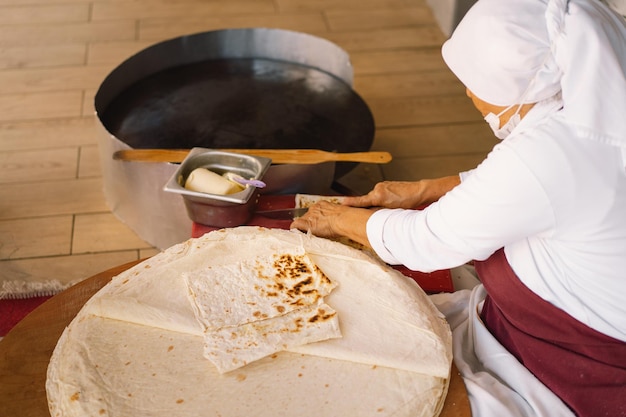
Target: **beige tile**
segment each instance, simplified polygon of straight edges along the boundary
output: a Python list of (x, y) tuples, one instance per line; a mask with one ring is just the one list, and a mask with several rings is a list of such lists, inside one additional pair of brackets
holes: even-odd
[(465, 153), (488, 153), (499, 141), (494, 136), (487, 124), (482, 120), (476, 123), (449, 125), (409, 127), (403, 128), (382, 128), (377, 130), (375, 139), (372, 148), (376, 150), (385, 150), (389, 152), (395, 157), (414, 157), (450, 155)]
[(121, 250), (150, 248), (151, 246), (139, 238), (132, 230), (122, 223), (111, 213), (98, 213), (94, 214), (77, 215), (75, 220), (72, 249), (73, 254), (96, 252), (117, 251)]
[(409, 181), (430, 178), (436, 178), (451, 175), (455, 175), (463, 171), (471, 169), (478, 165), (484, 158), (484, 154), (467, 154), (463, 155), (444, 156), (434, 157), (412, 158), (396, 158), (390, 163), (382, 167), (384, 178), (387, 180), (400, 180)]
[(136, 38), (136, 22), (132, 20), (95, 22), (86, 23), (25, 25), (10, 25), (0, 26), (0, 47), (11, 46), (28, 46), (58, 44), (73, 44), (81, 42), (131, 40)]
[(80, 116), (83, 97), (82, 91), (60, 91), (58, 92), (52, 92), (25, 94), (14, 94), (0, 95), (0, 122), (9, 121), (73, 117)]
[(3, 94), (40, 92), (70, 90), (97, 89), (105, 77), (112, 69), (108, 64), (103, 66), (82, 66), (36, 69), (23, 69), (0, 71), (0, 83), (3, 87)]
[(352, 51), (350, 54), (350, 59), (355, 71), (355, 75), (357, 79), (363, 75), (376, 74), (383, 74), (387, 75), (404, 72), (442, 70), (449, 70), (442, 59), (439, 45), (434, 47), (405, 49), (378, 50), (366, 51)]
[(161, 252), (161, 251), (155, 248), (150, 248), (152, 249), (140, 249), (139, 252), (139, 258), (141, 259), (145, 259), (156, 255)]
[(265, 27), (299, 31), (307, 33), (326, 32), (326, 23), (321, 14), (312, 13), (310, 14), (292, 14), (278, 15), (268, 14), (264, 15), (254, 14), (244, 15), (178, 19), (174, 21), (170, 19), (145, 19), (140, 21), (139, 40), (162, 40), (193, 33), (230, 28), (259, 27)]
[(367, 102), (373, 114), (378, 127), (425, 125), (469, 122), (476, 121), (477, 113), (470, 100), (463, 96), (442, 96), (440, 97), (418, 97), (396, 98), (370, 99)]
[(434, 26), (399, 28), (349, 32), (331, 32), (317, 34), (335, 43), (345, 49), (349, 53), (361, 51), (370, 51), (384, 49), (439, 47), (445, 39), (439, 28)]
[(454, 95), (461, 96), (465, 96), (465, 88), (452, 73), (445, 71), (439, 71), (435, 72), (412, 72), (400, 73), (390, 76), (387, 74), (365, 75), (357, 78), (354, 83), (354, 88), (360, 95), (366, 99), (381, 98), (394, 98), (422, 96)]
[(60, 255), (70, 255), (73, 215), (11, 220), (0, 221), (0, 260), (12, 259)]
[(112, 69), (121, 64), (124, 60), (154, 44), (154, 41), (136, 41), (109, 42), (91, 42), (88, 47), (87, 61), (89, 65), (97, 65), (108, 64)]
[[(13, 121), (0, 123), (0, 151), (27, 150), (47, 148), (55, 146), (60, 147), (77, 146), (96, 143), (97, 132), (94, 117), (88, 118), (66, 118), (46, 120), (20, 121)], [(0, 104), (2, 101), (2, 96), (0, 96)]]
[(15, 280), (35, 282), (43, 282), (55, 280), (65, 284), (88, 278), (98, 273), (109, 269), (138, 259), (137, 251), (127, 251), (52, 257), (47, 257), (7, 261), (0, 261), (0, 282), (4, 280)]
[(99, 154), (97, 145), (93, 145), (91, 146), (84, 146), (80, 148), (80, 155), (79, 162), (78, 177), (81, 178), (98, 177), (102, 175)]
[(62, 3), (64, 4), (73, 3), (71, 4), (89, 3), (94, 0), (64, 0), (61, 2), (58, 0), (0, 0), (0, 5), (5, 6), (10, 6), (39, 5), (45, 5)]
[(326, 16), (328, 20), (331, 30), (337, 32), (343, 31), (372, 30), (386, 28), (402, 27), (416, 25), (431, 25), (433, 21), (432, 13), (428, 7), (424, 6), (420, 7), (402, 7), (366, 10), (362, 9), (356, 10), (331, 10), (326, 12)]
[(14, 24), (53, 23), (64, 23), (87, 22), (89, 18), (89, 4), (64, 4), (36, 5), (13, 6), (4, 6), (0, 7), (0, 25)]
[(86, 213), (103, 212), (108, 210), (102, 191), (102, 183), (100, 178), (37, 182), (26, 185), (22, 184), (0, 184), (0, 220), (79, 213)]
[(56, 45), (25, 47), (0, 47), (0, 70), (6, 69), (23, 68), (36, 68), (41, 67), (64, 66), (80, 65), (84, 64), (86, 55), (86, 44), (68, 44), (66, 45)]
[(77, 173), (78, 159), (78, 148), (51, 148), (53, 149), (13, 152), (0, 152), (0, 184), (5, 183), (19, 183), (17, 182), (30, 183), (45, 180), (45, 181), (75, 178)]
[(280, 11), (303, 11), (326, 10), (347, 10), (360, 11), (366, 9), (399, 8), (410, 7), (424, 4), (424, 0), (344, 0), (340, 1), (334, 0), (275, 0)]
[[(91, 117), (95, 118), (94, 123), (99, 123), (97, 117), (95, 107), (95, 97), (98, 90), (97, 88), (95, 89), (88, 89), (84, 90), (83, 97), (82, 116), (87, 117)], [(100, 83), (105, 79), (104, 78), (98, 82)]]
[(101, 20), (159, 18), (185, 18), (191, 16), (197, 17), (201, 16), (210, 17), (217, 15), (239, 14), (243, 13), (252, 14), (274, 13), (275, 9), (272, 0), (214, 0), (178, 1), (176, 2), (160, 0), (150, 2), (148, 7), (145, 1), (103, 2), (94, 2), (92, 16), (94, 21)]

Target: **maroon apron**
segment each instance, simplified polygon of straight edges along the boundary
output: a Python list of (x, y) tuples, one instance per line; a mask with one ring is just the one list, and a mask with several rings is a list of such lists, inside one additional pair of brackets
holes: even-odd
[(481, 316), (486, 326), (496, 339), (553, 392), (561, 398), (579, 417), (626, 416), (626, 343), (615, 339), (592, 329), (536, 295), (519, 280), (507, 261), (504, 250), (500, 249), (485, 261), (475, 262), (477, 272), (488, 294), (482, 310)]

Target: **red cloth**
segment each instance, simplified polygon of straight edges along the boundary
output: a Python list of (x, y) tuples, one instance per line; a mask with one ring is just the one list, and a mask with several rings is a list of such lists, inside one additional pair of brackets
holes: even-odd
[(518, 278), (510, 266), (502, 248), (485, 261), (475, 262), (476, 270), (488, 294), (481, 315), (486, 326), (498, 341), (541, 381), (567, 404), (579, 417), (626, 416), (626, 343), (597, 332), (541, 298), (525, 286)]
[(22, 299), (0, 299), (0, 337), (4, 337), (13, 327), (27, 315), (50, 297), (46, 296), (47, 297), (37, 297)]
[[(443, 270), (426, 273), (411, 270), (403, 266), (391, 266), (395, 269), (416, 281), (424, 291), (429, 293), (452, 292), (454, 288), (451, 275), (450, 270)], [(293, 208), (295, 205), (295, 195), (261, 195), (256, 209), (257, 211), (268, 210), (273, 210)], [(271, 228), (289, 229), (292, 220), (280, 220), (272, 219), (256, 214), (255, 214), (247, 224), (250, 225)], [(216, 227), (208, 226), (196, 223), (192, 223), (192, 237), (199, 237), (204, 234), (219, 229)]]

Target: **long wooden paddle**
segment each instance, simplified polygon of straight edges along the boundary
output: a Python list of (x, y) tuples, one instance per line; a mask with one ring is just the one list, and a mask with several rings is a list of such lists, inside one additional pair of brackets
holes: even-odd
[[(380, 164), (388, 163), (392, 158), (391, 153), (380, 151), (340, 153), (311, 149), (215, 149), (221, 151), (245, 154), (255, 156), (270, 158), (273, 163), (284, 164), (314, 164), (333, 161), (338, 162), (360, 162)], [(126, 161), (157, 162), (170, 162), (175, 163), (182, 162), (189, 152), (189, 150), (183, 149), (128, 149), (114, 152), (112, 159)]]

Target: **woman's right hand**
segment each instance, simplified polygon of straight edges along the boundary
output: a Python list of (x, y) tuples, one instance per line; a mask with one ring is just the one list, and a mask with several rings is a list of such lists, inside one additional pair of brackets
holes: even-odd
[(437, 200), (446, 193), (460, 183), (460, 177), (457, 175), (435, 179), (429, 179), (412, 182), (400, 181), (385, 181), (376, 184), (372, 191), (363, 196), (345, 198), (343, 204), (355, 207), (375, 207), (392, 208), (413, 209), (425, 204), (431, 203)]

